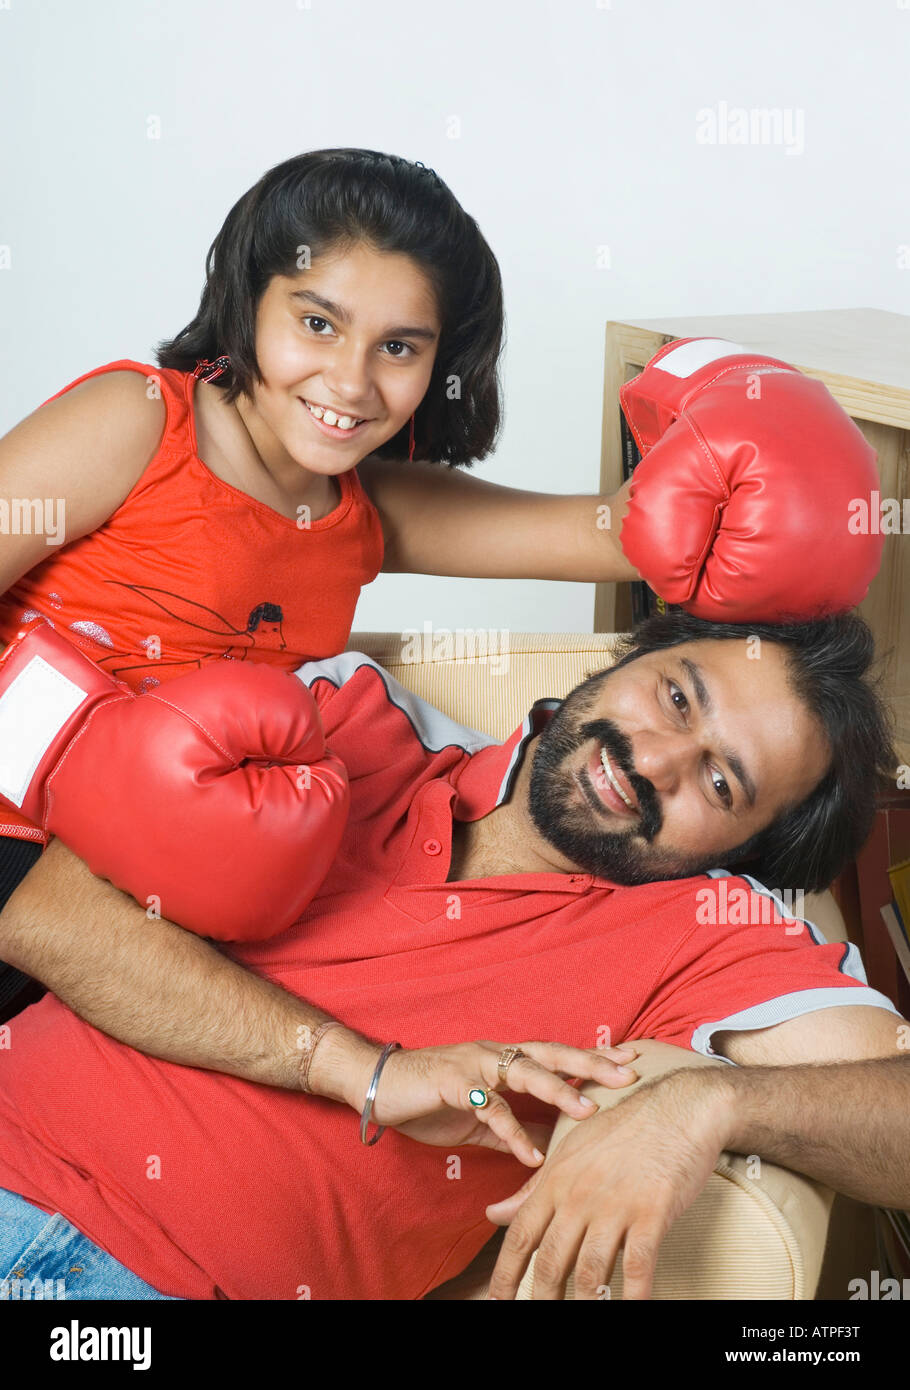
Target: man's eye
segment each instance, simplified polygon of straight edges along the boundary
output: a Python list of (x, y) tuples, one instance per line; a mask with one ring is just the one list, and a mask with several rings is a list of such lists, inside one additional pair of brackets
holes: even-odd
[(319, 335), (323, 335), (321, 327), (313, 327), (313, 325), (322, 325), (323, 328), (331, 328), (331, 325), (325, 319), (320, 316), (314, 315), (305, 315), (301, 321), (312, 327), (312, 331)]
[(414, 350), (410, 345), (397, 340), (390, 340), (383, 345), (387, 348), (395, 348), (403, 350), (388, 353), (394, 357), (401, 357), (405, 355), (413, 354)]
[(721, 797), (725, 805), (729, 807), (732, 803), (732, 794), (729, 787), (724, 778), (718, 771), (712, 770), (711, 774), (712, 780), (712, 784)]
[(689, 708), (689, 704), (687, 698), (680, 688), (672, 682), (670, 682), (670, 697), (675, 706), (681, 713), (685, 713)]

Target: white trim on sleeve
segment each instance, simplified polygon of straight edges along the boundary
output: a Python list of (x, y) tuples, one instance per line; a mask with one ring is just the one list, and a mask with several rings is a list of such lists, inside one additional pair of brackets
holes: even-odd
[(825, 987), (798, 991), (780, 996), (743, 1010), (720, 1020), (700, 1025), (693, 1032), (690, 1045), (693, 1050), (736, 1066), (731, 1060), (714, 1051), (710, 1041), (714, 1033), (722, 1031), (742, 1031), (766, 1028), (825, 1008), (857, 1005), (882, 1008), (894, 1013), (898, 1019), (904, 1018), (896, 1007), (884, 994), (866, 986), (855, 988)]

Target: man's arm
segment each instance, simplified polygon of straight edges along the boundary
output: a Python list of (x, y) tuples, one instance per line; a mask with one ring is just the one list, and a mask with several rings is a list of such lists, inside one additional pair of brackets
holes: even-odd
[(685, 1068), (661, 1077), (568, 1134), (542, 1168), (511, 1197), (486, 1209), (491, 1221), (509, 1226), (490, 1285), (490, 1297), (512, 1299), (535, 1249), (535, 1298), (560, 1298), (573, 1265), (578, 1298), (594, 1298), (609, 1281), (618, 1252), (623, 1249), (624, 1298), (648, 1298), (660, 1244), (670, 1226), (702, 1190), (722, 1150), (760, 1155), (867, 1203), (910, 1209), (910, 1057), (904, 1050), (910, 1037), (910, 1024), (895, 1014), (868, 1005), (829, 1008), (752, 1033), (718, 1034), (714, 1046), (746, 1064), (736, 1068)]
[[(227, 1073), (247, 1080), (299, 1091), (300, 1062), (308, 1034), (330, 1015), (247, 970), (205, 940), (164, 919), (150, 919), (141, 905), (106, 881), (96, 878), (84, 863), (58, 840), (53, 840), (0, 912), (0, 959), (37, 978), (81, 1018), (125, 1044), (163, 1060)], [(380, 1047), (347, 1028), (328, 1030), (315, 1051), (309, 1079), (313, 1092), (360, 1108)]]
[(895, 1013), (871, 1007), (844, 1006), (814, 1012), (765, 1029), (716, 1034), (714, 1048), (740, 1065), (727, 1069), (726, 1078), (732, 1088), (730, 1131), (725, 1147), (739, 1153), (759, 1153), (763, 1158), (803, 1173), (844, 1194), (872, 1204), (910, 1209), (910, 1024)]
[(756, 1154), (783, 1167), (799, 1171), (841, 1193), (870, 1204), (910, 1210), (910, 1055), (861, 1062), (795, 1067), (752, 1067), (731, 1071), (724, 1078), (731, 1091), (730, 1131), (723, 1147), (742, 1154)]

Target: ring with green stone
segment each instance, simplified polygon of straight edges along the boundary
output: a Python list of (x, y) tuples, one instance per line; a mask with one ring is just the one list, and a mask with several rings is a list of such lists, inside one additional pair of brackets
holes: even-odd
[(469, 1092), (469, 1101), (472, 1106), (476, 1108), (484, 1108), (488, 1103), (488, 1095), (487, 1091), (480, 1087), (474, 1087)]

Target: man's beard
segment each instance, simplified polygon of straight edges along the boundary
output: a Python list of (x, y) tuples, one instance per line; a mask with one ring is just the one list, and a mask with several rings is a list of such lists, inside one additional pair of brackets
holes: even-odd
[[(565, 699), (536, 740), (530, 777), (529, 807), (534, 824), (541, 835), (575, 865), (592, 874), (628, 886), (698, 874), (718, 865), (719, 854), (692, 856), (655, 848), (653, 842), (663, 823), (659, 799), (653, 785), (633, 771), (633, 753), (630, 742), (611, 720), (602, 719), (586, 722), (583, 716), (592, 708), (611, 673), (609, 669), (586, 680)], [(606, 813), (595, 810), (590, 798), (602, 806), (578, 755), (584, 744), (593, 740), (606, 748), (612, 767), (624, 774), (635, 795), (640, 814), (635, 821), (612, 831)], [(581, 768), (583, 802), (578, 805), (579, 789), (573, 770)]]

